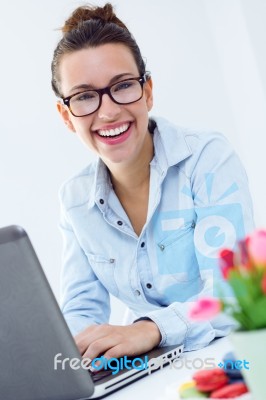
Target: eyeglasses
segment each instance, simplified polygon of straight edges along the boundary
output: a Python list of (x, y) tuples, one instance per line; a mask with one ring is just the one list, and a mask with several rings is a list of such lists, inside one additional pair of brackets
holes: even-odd
[(64, 98), (62, 98), (63, 103), (68, 107), (72, 115), (76, 117), (80, 117), (89, 115), (97, 111), (100, 107), (102, 102), (102, 98), (103, 94), (107, 94), (111, 98), (114, 103), (119, 104), (130, 104), (136, 102), (142, 98), (143, 94), (143, 87), (144, 83), (150, 79), (150, 74), (151, 73), (147, 72), (139, 77), (126, 79), (104, 88), (100, 89), (88, 90), (80, 92)]

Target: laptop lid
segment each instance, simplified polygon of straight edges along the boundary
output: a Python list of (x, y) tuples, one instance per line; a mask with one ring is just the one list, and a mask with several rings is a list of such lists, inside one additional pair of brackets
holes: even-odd
[(18, 398), (22, 400), (62, 400), (87, 399), (93, 392), (94, 386), (87, 370), (81, 369), (73, 371), (67, 363), (65, 369), (54, 369), (54, 358), (56, 354), (62, 353), (62, 358), (80, 358), (80, 355), (44, 274), (34, 250), (26, 233), (22, 228), (15, 226), (0, 229), (0, 363), (0, 398), (7, 400), (13, 400)]

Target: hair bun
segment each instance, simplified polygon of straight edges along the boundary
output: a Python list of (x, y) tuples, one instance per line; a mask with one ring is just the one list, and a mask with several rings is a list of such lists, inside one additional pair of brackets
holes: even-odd
[(106, 3), (103, 7), (93, 6), (82, 6), (77, 8), (65, 22), (64, 26), (61, 29), (64, 35), (65, 34), (73, 30), (78, 28), (83, 23), (90, 20), (101, 20), (106, 23), (113, 23), (127, 30), (128, 30), (124, 23), (119, 19), (117, 17), (114, 12), (113, 7), (110, 3)]

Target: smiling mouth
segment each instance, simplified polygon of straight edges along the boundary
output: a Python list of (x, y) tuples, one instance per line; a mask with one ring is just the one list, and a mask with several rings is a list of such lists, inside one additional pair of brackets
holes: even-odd
[(122, 125), (121, 126), (114, 129), (106, 130), (98, 130), (97, 133), (99, 136), (109, 138), (118, 137), (122, 135), (126, 132), (127, 132), (131, 124), (132, 123), (126, 123)]

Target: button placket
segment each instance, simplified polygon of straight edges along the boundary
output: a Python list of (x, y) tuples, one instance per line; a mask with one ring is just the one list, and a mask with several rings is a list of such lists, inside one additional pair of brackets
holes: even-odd
[[(149, 265), (149, 260), (147, 250), (147, 238), (146, 233), (143, 233), (142, 237), (139, 238), (139, 240), (137, 252), (137, 267), (139, 274), (140, 284), (142, 289), (140, 292), (142, 296), (141, 297), (144, 301), (146, 298), (147, 293), (148, 295), (148, 291), (150, 291), (154, 288), (152, 282), (153, 278), (151, 273), (148, 268), (147, 270), (147, 265)], [(136, 290), (134, 290), (134, 293), (136, 297)]]

